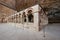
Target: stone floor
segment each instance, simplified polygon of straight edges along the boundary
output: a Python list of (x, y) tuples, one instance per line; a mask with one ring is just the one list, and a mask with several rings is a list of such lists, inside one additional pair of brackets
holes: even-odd
[(60, 40), (60, 24), (49, 24), (47, 25), (45, 31), (46, 29), (46, 37), (44, 39), (43, 35), (43, 31), (42, 30), (38, 32), (31, 31), (27, 29), (21, 29), (16, 27), (16, 24), (10, 23), (0, 23), (0, 40)]

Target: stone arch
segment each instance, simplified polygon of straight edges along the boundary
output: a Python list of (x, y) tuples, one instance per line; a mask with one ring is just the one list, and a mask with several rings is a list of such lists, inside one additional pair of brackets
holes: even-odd
[(22, 14), (22, 18), (23, 22), (26, 22), (26, 13), (24, 11)]
[(33, 11), (31, 10), (32, 9), (28, 10), (28, 15), (27, 13), (28, 18), (28, 22), (33, 22), (34, 21), (33, 18), (34, 20)]

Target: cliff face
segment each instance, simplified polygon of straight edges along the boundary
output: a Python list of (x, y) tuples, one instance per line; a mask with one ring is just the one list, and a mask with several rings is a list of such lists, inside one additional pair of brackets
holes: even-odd
[(4, 6), (0, 4), (0, 22), (7, 17), (9, 17), (11, 15), (16, 13), (16, 11), (7, 7)]
[(9, 8), (2, 5), (0, 5), (0, 14), (3, 13), (3, 15), (9, 16), (10, 15), (15, 13), (15, 10)]
[(4, 22), (4, 19), (9, 16), (15, 13), (16, 11), (12, 9), (15, 9), (15, 0), (0, 0), (0, 22)]

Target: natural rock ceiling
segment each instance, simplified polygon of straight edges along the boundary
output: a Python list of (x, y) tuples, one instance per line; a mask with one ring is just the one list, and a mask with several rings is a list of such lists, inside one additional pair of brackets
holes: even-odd
[[(37, 4), (37, 3), (40, 4), (43, 8), (45, 7), (48, 8), (49, 10), (53, 8), (57, 8), (60, 9), (60, 0), (0, 0), (0, 13), (1, 13), (1, 10), (3, 13), (7, 13), (8, 14), (9, 13), (10, 14), (11, 10), (19, 11), (34, 5)], [(3, 5), (4, 6), (4, 8), (1, 5)], [(3, 10), (3, 11), (2, 10)], [(9, 10), (9, 11), (8, 10)], [(7, 12), (8, 11), (8, 12)], [(13, 13), (13, 12), (12, 13)], [(0, 15), (1, 15), (1, 14)]]
[(46, 7), (47, 8), (49, 13), (53, 13), (57, 11), (58, 9), (60, 13), (60, 0), (0, 0), (0, 19), (5, 18), (15, 13), (16, 13), (16, 11), (20, 12), (18, 11), (25, 9), (38, 3), (38, 5), (39, 3), (41, 7), (42, 5), (42, 8)]
[(43, 7), (51, 8), (56, 7), (60, 7), (60, 0), (0, 0), (0, 4), (1, 4), (5, 6), (13, 9), (19, 11), (31, 6), (36, 4), (37, 3), (38, 3)]
[(10, 8), (15, 9), (15, 2), (16, 4), (15, 0), (0, 0), (0, 4)]

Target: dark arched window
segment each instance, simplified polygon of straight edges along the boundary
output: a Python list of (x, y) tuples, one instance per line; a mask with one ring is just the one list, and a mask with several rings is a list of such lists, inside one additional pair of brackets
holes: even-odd
[(25, 12), (23, 12), (22, 17), (24, 22), (26, 22), (26, 16)]
[(32, 12), (32, 10), (29, 10), (28, 13), (28, 20), (29, 22), (33, 22), (33, 17), (34, 19)]

